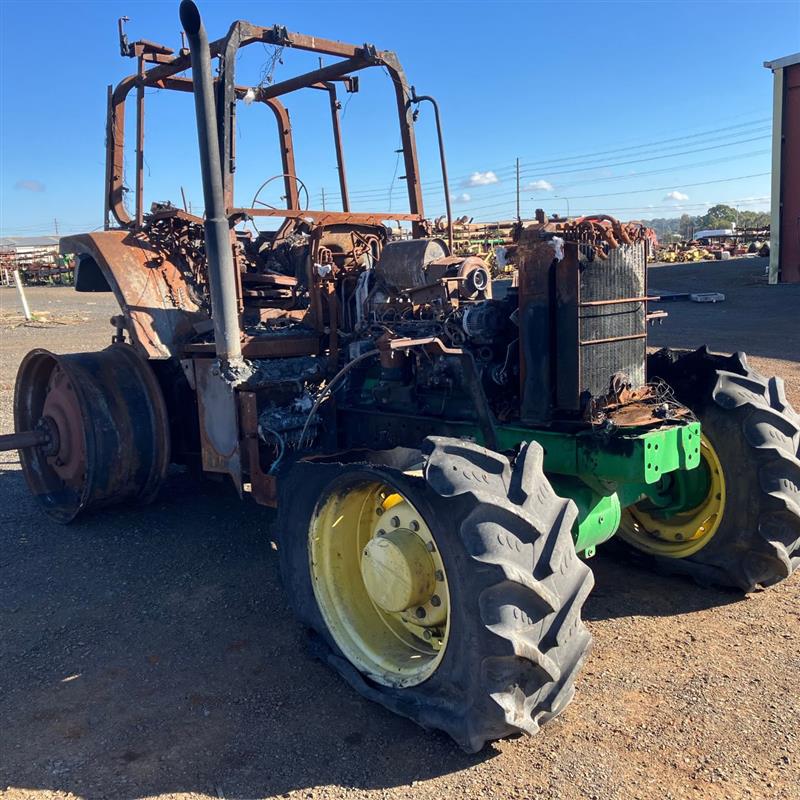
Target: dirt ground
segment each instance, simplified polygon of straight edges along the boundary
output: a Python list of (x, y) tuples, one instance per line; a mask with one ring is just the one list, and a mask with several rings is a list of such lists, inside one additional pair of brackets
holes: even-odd
[[(8, 798), (86, 797), (529, 798), (620, 800), (677, 798), (798, 800), (800, 787), (800, 576), (749, 597), (696, 587), (684, 580), (659, 576), (601, 551), (591, 562), (598, 583), (584, 611), (596, 645), (579, 680), (574, 704), (536, 737), (502, 741), (475, 756), (464, 755), (443, 735), (426, 732), (361, 698), (309, 654), (279, 584), (276, 554), (270, 547), (271, 512), (240, 502), (225, 484), (199, 489), (177, 473), (154, 505), (99, 514), (62, 528), (43, 516), (25, 489), (15, 452), (0, 455), (0, 794)], [(690, 346), (708, 342), (719, 350), (746, 349), (758, 369), (787, 376), (790, 399), (800, 408), (800, 337), (795, 333), (800, 286), (768, 287), (760, 282), (763, 260), (651, 268), (651, 291), (719, 290), (728, 298), (718, 305), (664, 304), (671, 317), (653, 329), (652, 345)], [(30, 289), (31, 306), (52, 319), (35, 327), (17, 326), (14, 290), (0, 289), (0, 433), (12, 430), (12, 389), (17, 363), (28, 349), (39, 346), (63, 352), (96, 349), (109, 342), (113, 302), (108, 295), (76, 295), (68, 289)]]

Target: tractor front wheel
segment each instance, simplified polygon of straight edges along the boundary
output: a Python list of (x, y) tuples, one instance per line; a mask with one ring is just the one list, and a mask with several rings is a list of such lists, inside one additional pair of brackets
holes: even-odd
[(684, 573), (700, 581), (751, 591), (780, 582), (800, 566), (800, 418), (785, 398), (783, 383), (779, 378), (765, 378), (748, 365), (745, 355), (721, 356), (704, 348), (694, 351), (662, 350), (649, 356), (648, 371), (650, 379), (662, 379), (672, 388), (677, 399), (696, 414), (702, 426), (701, 465), (695, 470), (670, 476), (677, 496), (686, 499), (682, 507), (667, 513), (644, 501), (625, 511), (619, 536), (629, 545), (654, 557), (666, 571)]
[(320, 637), (325, 659), (361, 694), (424, 726), (448, 732), (465, 751), (476, 752), (487, 742), (517, 732), (535, 733), (540, 724), (562, 711), (573, 697), (575, 677), (590, 648), (590, 637), (579, 614), (593, 583), (591, 571), (577, 558), (570, 532), (577, 512), (573, 503), (556, 496), (542, 470), (542, 449), (535, 443), (523, 450), (512, 467), (506, 458), (465, 441), (427, 439), (414, 469), (405, 471), (381, 465), (301, 462), (294, 466), (284, 484), (280, 503), (279, 546), (284, 583), (299, 618)]

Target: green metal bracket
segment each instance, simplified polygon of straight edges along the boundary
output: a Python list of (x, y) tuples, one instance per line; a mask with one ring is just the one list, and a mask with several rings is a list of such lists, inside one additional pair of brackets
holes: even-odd
[(497, 428), (499, 449), (511, 449), (524, 441), (537, 441), (545, 451), (544, 467), (546, 472), (566, 475), (589, 476), (605, 482), (655, 484), (664, 474), (680, 469), (693, 469), (700, 464), (700, 424), (693, 422), (632, 434), (618, 434), (604, 436), (591, 431), (572, 433), (504, 426)]
[(523, 441), (537, 441), (544, 449), (544, 468), (558, 494), (573, 499), (578, 508), (579, 516), (573, 533), (577, 552), (587, 557), (593, 556), (595, 547), (611, 538), (619, 527), (623, 508), (656, 491), (663, 476), (672, 472), (694, 470), (700, 463), (700, 424), (694, 422), (675, 424), (658, 429), (633, 434), (599, 435), (592, 431), (570, 433), (503, 426), (497, 429), (499, 449), (512, 449)]
[[(585, 429), (571, 431), (527, 428), (514, 425), (495, 425), (496, 449), (500, 451), (515, 450), (521, 443), (537, 441), (544, 450), (544, 470), (559, 495), (574, 499), (580, 514), (573, 530), (576, 550), (588, 558), (595, 547), (615, 535), (621, 520), (622, 510), (646, 497), (670, 514), (670, 505), (692, 489), (695, 480), (662, 481), (671, 473), (695, 470), (701, 462), (700, 448), (701, 432), (700, 423), (672, 420), (655, 429), (624, 432), (618, 429), (610, 432)], [(363, 417), (371, 415), (382, 420), (380, 425), (394, 432), (398, 442), (412, 446), (428, 435), (456, 436), (485, 444), (484, 432), (473, 422), (462, 420), (444, 420), (412, 415), (361, 409), (344, 412), (358, 415), (358, 426), (373, 431), (375, 426), (363, 425)], [(676, 498), (674, 483), (682, 493)]]
[(556, 493), (563, 497), (571, 498), (578, 508), (578, 519), (573, 532), (576, 551), (590, 558), (594, 553), (594, 547), (614, 536), (620, 524), (622, 511), (617, 493), (600, 494), (578, 478), (551, 474), (551, 483)]

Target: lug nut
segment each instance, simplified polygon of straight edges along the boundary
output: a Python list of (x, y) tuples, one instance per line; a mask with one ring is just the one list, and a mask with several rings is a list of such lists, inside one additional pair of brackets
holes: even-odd
[(442, 570), (436, 570), (435, 573), (435, 577), (437, 581), (442, 582), (444, 581), (444, 574)]
[(379, 506), (380, 507), (376, 508), (376, 513), (379, 517), (380, 516), (384, 513), (384, 509), (383, 508)]
[(414, 520), (412, 520), (409, 526), (412, 531), (417, 532), (419, 531), (420, 527), (420, 525), (418, 521)]
[(416, 617), (420, 619), (421, 619), (425, 618), (426, 614), (426, 612), (424, 608), (420, 607), (418, 607), (415, 612)]
[(433, 606), (438, 608), (441, 604), (441, 600), (438, 595), (433, 595), (430, 601)]
[(394, 516), (391, 520), (391, 525), (397, 529), (400, 525), (400, 519), (398, 516)]
[(431, 541), (429, 541), (426, 546), (429, 552), (435, 552), (436, 549), (434, 543)]

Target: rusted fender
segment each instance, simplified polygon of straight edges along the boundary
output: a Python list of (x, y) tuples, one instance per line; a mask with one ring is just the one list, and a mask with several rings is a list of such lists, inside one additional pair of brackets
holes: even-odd
[(77, 290), (92, 285), (96, 288), (82, 290), (103, 290), (102, 278), (114, 293), (124, 315), (132, 342), (146, 358), (163, 359), (180, 356), (183, 345), (195, 335), (195, 323), (208, 319), (208, 315), (195, 303), (184, 276), (178, 267), (143, 238), (129, 231), (113, 230), (63, 237), (60, 241), (61, 253), (74, 253), (80, 256), (75, 277)]

